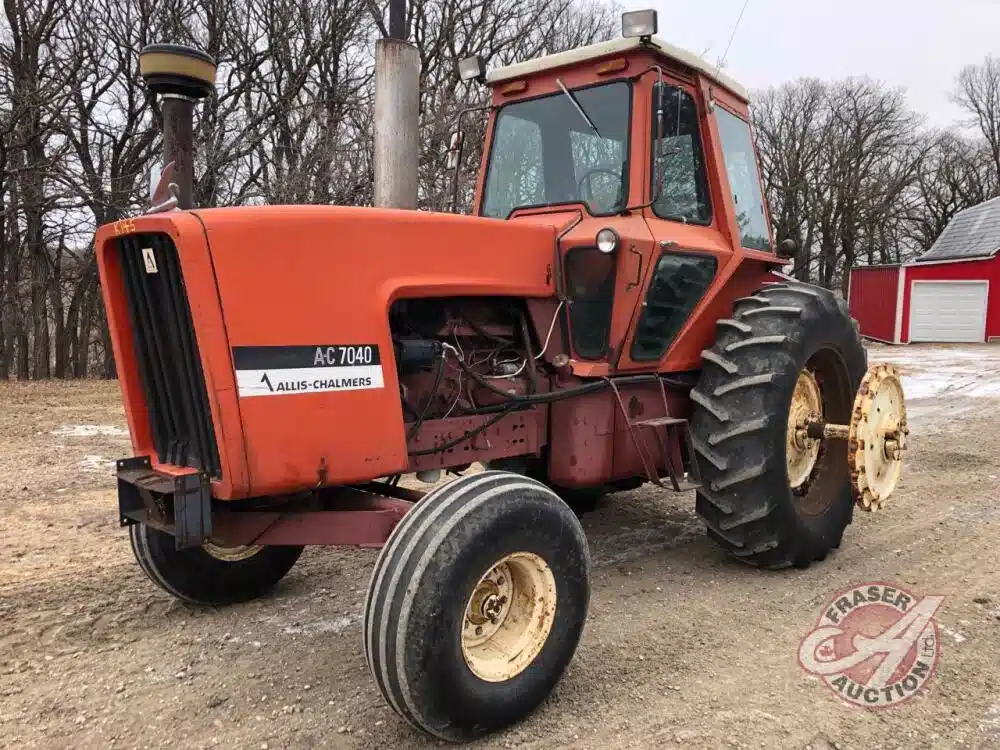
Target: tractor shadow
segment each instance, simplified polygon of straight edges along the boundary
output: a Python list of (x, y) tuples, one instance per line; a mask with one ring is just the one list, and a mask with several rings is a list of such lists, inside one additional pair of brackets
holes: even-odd
[(667, 551), (684, 548), (685, 554), (712, 555), (713, 548), (705, 533), (703, 524), (694, 513), (694, 493), (677, 493), (652, 486), (632, 491), (615, 493), (603, 499), (595, 510), (582, 516), (581, 521), (587, 534), (594, 566), (599, 569), (620, 566)]

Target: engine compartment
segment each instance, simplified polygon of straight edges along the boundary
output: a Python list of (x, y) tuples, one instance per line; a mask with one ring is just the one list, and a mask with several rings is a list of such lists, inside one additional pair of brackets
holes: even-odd
[[(390, 327), (396, 355), (400, 386), (400, 396), (409, 437), (415, 435), (426, 421), (454, 417), (497, 413), (510, 405), (510, 399), (549, 391), (552, 369), (543, 360), (545, 341), (538, 341), (523, 301), (500, 298), (403, 299), (394, 303), (390, 312)], [(549, 331), (549, 339), (558, 319), (553, 316)]]
[(631, 422), (652, 415), (687, 415), (686, 391), (694, 381), (678, 376), (649, 374), (584, 380), (572, 374), (561, 324), (563, 304), (548, 307), (544, 313), (529, 308), (530, 302), (509, 297), (398, 300), (390, 310), (390, 327), (396, 358), (402, 411), (412, 469), (419, 475), (430, 467), (460, 472), (476, 461), (525, 474), (557, 487), (570, 488), (609, 486), (619, 489), (636, 486), (652, 471), (664, 468), (661, 447), (636, 434)]

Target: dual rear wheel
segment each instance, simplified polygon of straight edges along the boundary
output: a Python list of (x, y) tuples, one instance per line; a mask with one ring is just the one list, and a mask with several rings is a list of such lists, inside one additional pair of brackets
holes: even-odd
[(696, 508), (711, 538), (738, 560), (762, 568), (805, 567), (824, 558), (840, 544), (845, 530), (853, 518), (854, 501), (846, 440), (824, 440), (810, 437), (806, 428), (810, 422), (850, 423), (856, 392), (867, 369), (867, 355), (844, 303), (827, 290), (800, 284), (772, 284), (735, 303), (732, 317), (718, 321), (715, 344), (703, 353), (701, 380), (691, 394), (692, 408), (690, 427), (704, 485), (697, 491)]

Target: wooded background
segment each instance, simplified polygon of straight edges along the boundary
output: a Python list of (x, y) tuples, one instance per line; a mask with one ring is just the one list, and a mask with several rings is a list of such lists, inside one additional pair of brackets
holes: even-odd
[[(98, 283), (92, 236), (95, 227), (145, 209), (150, 170), (160, 150), (159, 112), (140, 84), (137, 53), (147, 42), (193, 42), (218, 60), (217, 95), (198, 108), (195, 200), (198, 205), (311, 203), (372, 204), (373, 47), (385, 30), (385, 0), (4, 0), (0, 24), (0, 379), (114, 376)], [(907, 105), (904, 93), (872, 80), (800, 80), (753, 94), (754, 123), (777, 237), (795, 239), (806, 250), (793, 275), (832, 288), (846, 288), (846, 269), (858, 263), (898, 262), (927, 247), (957, 211), (998, 194), (1000, 169), (1000, 59), (963, 69), (953, 93), (970, 118), (948, 130), (930, 131)], [(409, 0), (407, 27), (421, 57), (420, 203), (427, 210), (450, 208), (450, 174), (446, 167), (447, 141), (462, 108), (485, 102), (483, 88), (458, 81), (455, 62), (477, 53), (492, 67), (619, 36), (621, 9), (611, 2), (570, 0)], [(468, 117), (461, 186), (466, 201), (479, 163), (482, 118)]]

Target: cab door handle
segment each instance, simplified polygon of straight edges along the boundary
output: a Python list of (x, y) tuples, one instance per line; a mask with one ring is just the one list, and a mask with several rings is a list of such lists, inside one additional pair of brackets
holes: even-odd
[(642, 254), (636, 250), (634, 245), (630, 247), (630, 254), (634, 255), (638, 257), (638, 264), (634, 282), (633, 280), (626, 284), (626, 293), (637, 287), (641, 284), (643, 259)]

